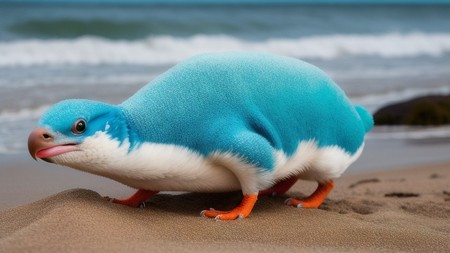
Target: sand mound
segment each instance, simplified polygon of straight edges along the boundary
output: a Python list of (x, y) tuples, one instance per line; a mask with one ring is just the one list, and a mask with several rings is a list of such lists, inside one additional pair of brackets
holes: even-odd
[[(199, 216), (199, 212), (210, 207), (226, 209), (234, 206), (241, 198), (240, 193), (215, 194), (192, 193), (177, 195), (161, 194), (150, 200), (144, 209), (126, 207), (105, 202), (101, 196), (91, 190), (75, 189), (62, 192), (31, 204), (0, 212), (0, 252), (181, 252), (267, 252), (297, 250), (330, 252), (328, 251), (403, 251), (448, 252), (450, 248), (450, 203), (444, 199), (449, 197), (443, 192), (448, 190), (449, 174), (448, 166), (435, 166), (431, 169), (417, 169), (415, 173), (397, 171), (348, 177), (337, 181), (337, 187), (320, 209), (298, 209), (282, 205), (287, 196), (275, 197), (261, 197), (249, 219), (228, 222), (216, 221)], [(301, 182), (290, 192), (289, 196), (299, 196), (310, 191), (310, 185)], [(415, 198), (385, 197), (389, 192), (413, 192), (419, 194)], [(377, 177), (377, 179), (349, 187), (357, 182)], [(430, 173), (440, 174), (440, 177), (429, 177)]]

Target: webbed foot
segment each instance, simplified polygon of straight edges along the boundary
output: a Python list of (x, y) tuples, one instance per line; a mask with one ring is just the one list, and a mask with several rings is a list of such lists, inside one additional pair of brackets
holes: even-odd
[(319, 185), (315, 192), (310, 196), (302, 200), (299, 200), (295, 198), (290, 198), (286, 199), (285, 204), (291, 206), (293, 206), (299, 208), (317, 208), (322, 204), (326, 197), (332, 189), (334, 187), (334, 183), (331, 179), (328, 183), (323, 184), (319, 184)]
[(137, 207), (144, 208), (145, 206), (145, 201), (154, 195), (158, 193), (157, 191), (152, 191), (148, 190), (140, 189), (133, 195), (127, 199), (117, 199), (111, 198), (107, 196), (104, 197), (105, 200), (111, 203), (126, 205), (132, 207)]
[(205, 216), (210, 218), (214, 218), (216, 220), (231, 220), (247, 218), (250, 214), (257, 199), (258, 194), (253, 194), (251, 195), (245, 195), (243, 199), (239, 205), (235, 208), (229, 211), (221, 211), (215, 210), (211, 208), (210, 210), (203, 210), (200, 214), (202, 215), (200, 216)]

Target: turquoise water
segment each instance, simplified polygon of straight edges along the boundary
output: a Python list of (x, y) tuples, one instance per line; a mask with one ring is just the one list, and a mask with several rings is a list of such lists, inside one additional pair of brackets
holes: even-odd
[[(235, 5), (46, 5), (0, 5), (0, 135), (0, 154), (26, 153), (26, 140), (28, 133), (36, 124), (37, 119), (47, 107), (62, 99), (71, 98), (81, 98), (94, 99), (112, 103), (120, 103), (164, 70), (190, 56), (205, 52), (237, 50), (270, 52), (297, 58), (313, 63), (323, 69), (343, 88), (354, 103), (361, 104), (372, 111), (386, 104), (420, 95), (450, 93), (450, 5)], [(402, 135), (402, 139), (427, 138), (431, 133), (418, 131)], [(442, 129), (432, 133), (443, 137), (450, 132)], [(387, 133), (383, 132), (380, 138), (385, 138)]]

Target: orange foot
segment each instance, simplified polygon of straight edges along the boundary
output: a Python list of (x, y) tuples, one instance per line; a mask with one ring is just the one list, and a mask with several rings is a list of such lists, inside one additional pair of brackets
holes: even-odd
[(253, 207), (257, 200), (257, 194), (253, 194), (251, 195), (245, 195), (243, 199), (239, 205), (235, 208), (230, 211), (218, 211), (213, 209), (207, 210), (203, 210), (200, 214), (201, 216), (205, 216), (210, 218), (214, 218), (216, 220), (234, 220), (238, 218), (242, 219), (248, 217), (251, 212), (253, 208)]
[(281, 195), (285, 193), (297, 182), (298, 178), (294, 177), (290, 177), (277, 183), (273, 186), (270, 188), (259, 192), (259, 195), (264, 196), (272, 196)]
[(319, 185), (315, 192), (310, 196), (302, 200), (299, 200), (295, 198), (290, 198), (285, 201), (286, 206), (287, 205), (292, 206), (299, 208), (318, 208), (323, 202), (328, 194), (330, 193), (334, 186), (334, 182), (331, 180), (327, 183), (323, 184), (319, 184)]
[(117, 199), (111, 198), (107, 196), (104, 197), (105, 200), (110, 202), (113, 203), (125, 205), (132, 207), (139, 207), (144, 208), (145, 206), (145, 201), (154, 195), (158, 193), (158, 191), (153, 191), (141, 189), (140, 188), (137, 192), (127, 199)]

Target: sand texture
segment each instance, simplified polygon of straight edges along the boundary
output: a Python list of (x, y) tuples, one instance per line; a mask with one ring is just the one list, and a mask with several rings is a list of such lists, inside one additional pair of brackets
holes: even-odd
[(0, 212), (0, 252), (229, 252), (285, 252), (289, 251), (344, 252), (391, 252), (395, 251), (440, 252), (450, 252), (450, 164), (441, 164), (398, 170), (349, 175), (337, 180), (335, 189), (320, 209), (301, 209), (285, 206), (282, 202), (289, 196), (303, 197), (314, 189), (314, 185), (301, 180), (285, 196), (271, 197), (260, 197), (250, 217), (244, 220), (228, 221), (216, 221), (199, 216), (199, 212), (210, 207), (226, 209), (234, 206), (241, 198), (240, 193), (212, 194), (191, 193), (178, 195), (161, 194), (148, 201), (143, 209), (126, 207), (105, 202), (99, 194), (90, 190), (76, 189), (65, 191), (33, 203)]

